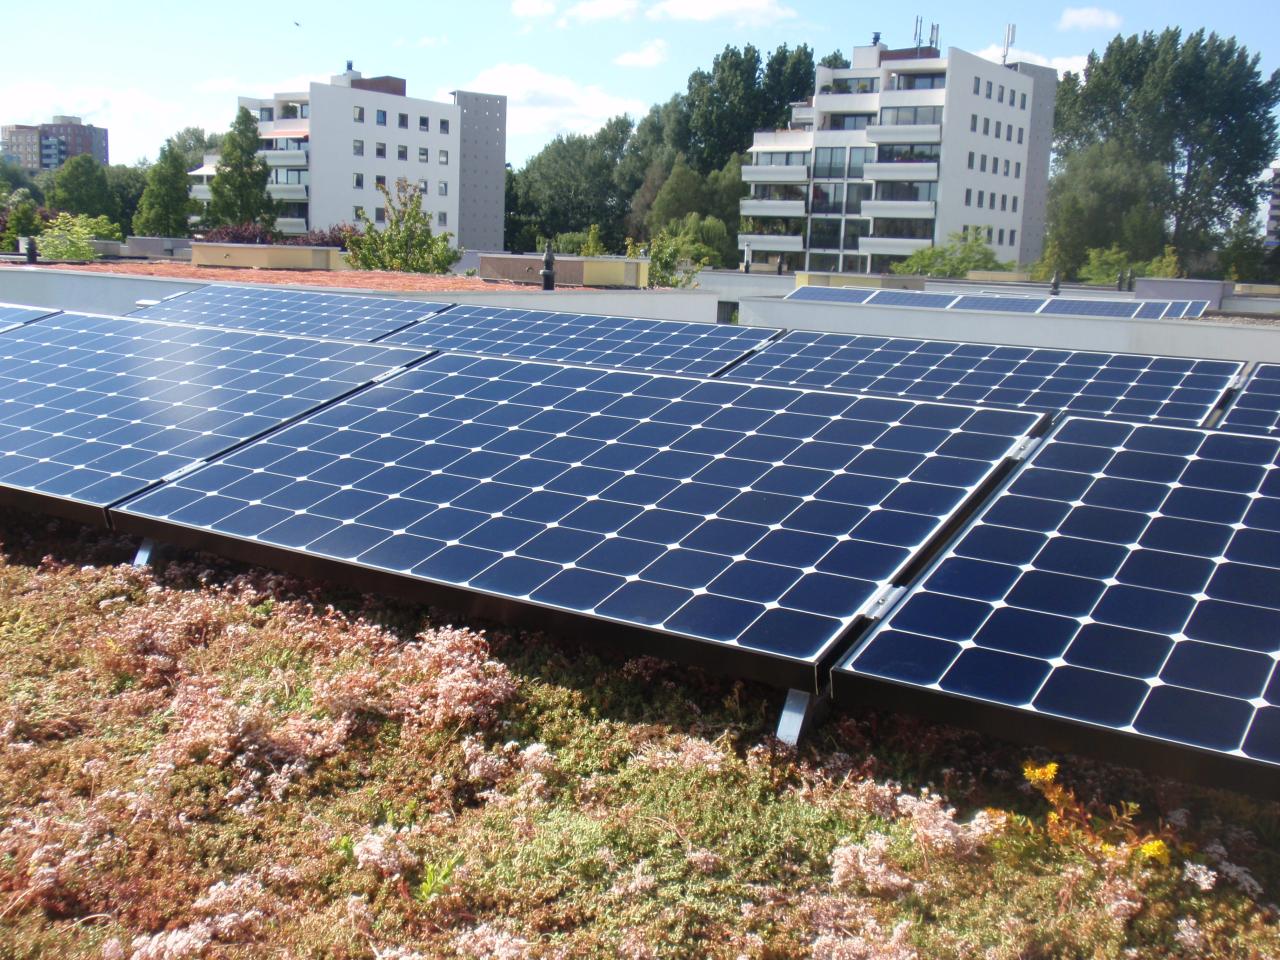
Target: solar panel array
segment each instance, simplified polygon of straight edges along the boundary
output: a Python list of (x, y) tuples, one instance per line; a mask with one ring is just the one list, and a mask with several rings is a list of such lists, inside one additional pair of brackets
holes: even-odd
[(422, 356), (413, 350), (263, 335), (66, 312), (0, 333), (0, 486), (101, 507), (139, 491), (177, 470), (216, 454)]
[(1125, 300), (1048, 297), (1003, 296), (996, 294), (966, 294), (841, 287), (801, 286), (789, 293), (785, 299), (792, 300), (907, 307), (942, 310), (968, 310), (985, 312), (1152, 319), (1184, 319), (1201, 317), (1208, 307), (1208, 301)]
[(1280, 435), (1280, 364), (1260, 364), (1253, 372), (1241, 391), (1233, 400), (1219, 426), (1224, 429)]
[(779, 331), (758, 327), (669, 321), (469, 305), (460, 305), (387, 338), (389, 342), (442, 350), (455, 350), (536, 360), (592, 365), (670, 373), (710, 376), (775, 336)]
[(741, 647), (811, 667), (1040, 418), (1035, 415), (446, 354), (325, 409), (124, 506), (119, 512), (188, 527), (711, 643)]
[(378, 340), (415, 322), (447, 308), (450, 304), (298, 290), (224, 285), (209, 285), (168, 298), (156, 304), (135, 311), (130, 315), (144, 318), (257, 331), (267, 333), (367, 341)]
[(793, 331), (748, 357), (726, 375), (735, 380), (815, 388), (873, 392), (919, 399), (929, 399), (1199, 425), (1216, 405), (1242, 368), (1235, 362), (989, 345), (945, 341)]
[(872, 678), (1155, 740), (1280, 765), (1280, 440), (1207, 431), (1072, 419), (1060, 426), (892, 613), (837, 670), (837, 678)]
[(15, 325), (21, 325), (52, 314), (59, 311), (46, 308), (34, 307), (4, 303), (0, 303), (0, 330)]

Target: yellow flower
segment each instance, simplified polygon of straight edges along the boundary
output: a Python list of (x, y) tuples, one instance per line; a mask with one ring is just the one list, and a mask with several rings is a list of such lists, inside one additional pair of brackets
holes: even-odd
[(1055, 761), (1041, 766), (1036, 766), (1032, 761), (1028, 761), (1024, 764), (1023, 771), (1025, 779), (1033, 785), (1042, 786), (1054, 783), (1058, 770), (1058, 765)]
[(1153, 839), (1142, 844), (1139, 848), (1139, 854), (1143, 859), (1155, 861), (1167, 866), (1170, 861), (1170, 850), (1163, 840)]

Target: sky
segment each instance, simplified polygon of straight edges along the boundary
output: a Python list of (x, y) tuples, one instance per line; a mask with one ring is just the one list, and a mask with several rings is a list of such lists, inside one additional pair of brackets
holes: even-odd
[(397, 0), (357, 3), (322, 0), (296, 4), (248, 3), (241, 0), (151, 5), (135, 14), (133, 5), (65, 0), (57, 5), (56, 41), (51, 41), (49, 7), (8, 2), (0, 16), (8, 37), (0, 83), (0, 123), (37, 123), (65, 113), (108, 128), (112, 163), (131, 163), (156, 156), (164, 139), (186, 125), (225, 130), (235, 114), (236, 98), (297, 90), (342, 71), (348, 58), (367, 76), (390, 74), (407, 79), (409, 96), (450, 101), (449, 90), (465, 89), (508, 96), (508, 161), (518, 168), (558, 133), (590, 133), (611, 117), (625, 112), (637, 118), (684, 87), (691, 71), (709, 66), (725, 45), (753, 44), (766, 54), (780, 45), (810, 44), (816, 57), (868, 43), (876, 30), (891, 47), (912, 46), (916, 15), (940, 27), (940, 42), (999, 60), (1006, 21), (1017, 24), (1011, 57), (1078, 71), (1090, 50), (1101, 51), (1112, 37), (1175, 26), (1236, 36), (1260, 58), (1264, 74), (1280, 68), (1280, 21), (1270, 0), (1221, 0), (1215, 3), (1144, 0), (1095, 6), (974, 3), (967, 11), (942, 2), (920, 2), (899, 12), (878, 4), (854, 4), (832, 0), (472, 0), (468, 3)]

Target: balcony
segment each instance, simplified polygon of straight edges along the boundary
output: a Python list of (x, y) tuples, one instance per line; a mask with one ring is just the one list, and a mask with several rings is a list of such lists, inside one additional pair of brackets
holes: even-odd
[(938, 164), (934, 162), (915, 162), (881, 163), (865, 163), (864, 176), (868, 179), (879, 181), (892, 180), (897, 181), (938, 180)]
[(203, 202), (207, 202), (211, 200), (211, 190), (209, 184), (195, 184), (190, 187), (189, 195), (191, 199)]
[(869, 254), (909, 255), (920, 249), (929, 248), (933, 242), (929, 239), (866, 237), (861, 237), (858, 244), (858, 252)]
[(274, 121), (262, 122), (258, 123), (258, 137), (265, 139), (294, 138), (309, 136), (309, 118), (299, 118), (295, 119), (283, 118)]
[(298, 235), (307, 233), (307, 226), (305, 218), (280, 218), (276, 220), (276, 229), (281, 233), (287, 235)]
[(268, 183), (267, 192), (273, 199), (281, 201), (307, 201), (309, 197), (309, 186), (302, 184)]
[(864, 200), (861, 205), (861, 215), (866, 216), (884, 218), (910, 218), (933, 219), (936, 214), (936, 203), (928, 201)]
[(811, 128), (816, 122), (814, 107), (808, 105), (792, 107), (791, 116), (791, 123), (798, 125), (807, 125)]
[(738, 234), (738, 249), (743, 250), (749, 245), (753, 251), (774, 252), (799, 252), (804, 250), (804, 237), (797, 235)]
[(804, 165), (753, 165), (746, 165), (741, 168), (742, 180), (747, 183), (761, 183), (790, 184), (807, 183), (809, 179), (809, 167)]
[(741, 216), (788, 217), (805, 217), (805, 200), (773, 200), (745, 198), (740, 201), (740, 212)]
[(872, 143), (938, 143), (941, 139), (941, 124), (878, 124), (867, 127), (865, 132), (868, 140)]
[(860, 94), (820, 93), (814, 96), (813, 109), (819, 113), (878, 113), (880, 100), (878, 94)]
[(307, 150), (266, 150), (258, 151), (258, 155), (265, 158), (269, 167), (308, 167), (309, 155)]

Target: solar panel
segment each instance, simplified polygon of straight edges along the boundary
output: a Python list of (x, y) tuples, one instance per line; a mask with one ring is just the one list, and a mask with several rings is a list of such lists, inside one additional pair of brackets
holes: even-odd
[(1188, 318), (1199, 318), (1206, 312), (1209, 306), (1209, 301), (1195, 300), (1189, 302), (1185, 311), (1182, 316)]
[[(1165, 316), (1171, 308), (1171, 304), (1161, 301), (1146, 301), (1140, 305), (1135, 316), (1136, 319), (1159, 319)], [(1177, 315), (1181, 315), (1181, 308), (1179, 308)]]
[(984, 714), (1010, 731), (1026, 725), (1017, 715), (1054, 718), (1088, 726), (1080, 745), (1100, 744), (1105, 731), (1143, 738), (1136, 756), (1165, 747), (1177, 758), (1189, 747), (1223, 758), (1247, 759), (1280, 772), (1280, 478), (1280, 439), (1072, 418), (1058, 427), (895, 609), (834, 672), (837, 694), (854, 695), (858, 678), (890, 682), (941, 708), (938, 693), (967, 702), (946, 701), (947, 715), (962, 722)]
[(876, 291), (867, 289), (839, 287), (803, 286), (797, 288), (788, 294), (785, 299), (789, 300), (831, 302), (862, 304)]
[[(0, 333), (0, 486), (12, 502), (34, 494), (98, 509), (140, 490), (170, 474), (212, 456), (422, 356), (410, 350), (190, 327), (141, 320), (67, 313), (57, 315)], [(88, 509), (82, 516), (101, 520), (101, 513)]]
[(1114, 300), (1092, 300), (1052, 298), (1047, 300), (1040, 314), (1127, 318), (1132, 318), (1140, 307), (1136, 301)]
[(953, 304), (952, 309), (1029, 314), (1035, 314), (1044, 302), (1044, 299), (1006, 296), (976, 295), (966, 295), (961, 297)]
[(460, 305), (387, 338), (387, 342), (445, 350), (453, 350), (537, 360), (650, 371), (710, 376), (775, 336), (778, 330), (736, 325), (670, 321), (470, 305)]
[(444, 353), (113, 510), (119, 528), (174, 536), (212, 534), (259, 557), (264, 548), (319, 557), (447, 588), (509, 601), (634, 629), (683, 650), (690, 644), (765, 680), (813, 688), (816, 668), (849, 626), (1040, 418), (1030, 414), (763, 387)]
[(53, 309), (12, 304), (0, 303), (0, 330), (15, 325), (24, 324), (43, 317), (48, 316), (59, 311)]
[(873, 392), (897, 396), (1107, 416), (1199, 424), (1217, 404), (1242, 366), (1233, 362), (1003, 346), (942, 341), (794, 331), (760, 349), (725, 375), (734, 380), (815, 388)]
[(1261, 364), (1256, 368), (1243, 388), (1228, 408), (1219, 426), (1224, 429), (1280, 435), (1280, 364)]
[(889, 290), (879, 290), (866, 302), (878, 306), (889, 306), (920, 307), (934, 309), (946, 309), (956, 298), (956, 294), (940, 294), (911, 291)]
[(334, 338), (358, 341), (374, 341), (447, 308), (450, 304), (279, 288), (212, 285), (180, 294), (136, 311), (130, 315), (151, 319), (251, 330), (266, 333)]

